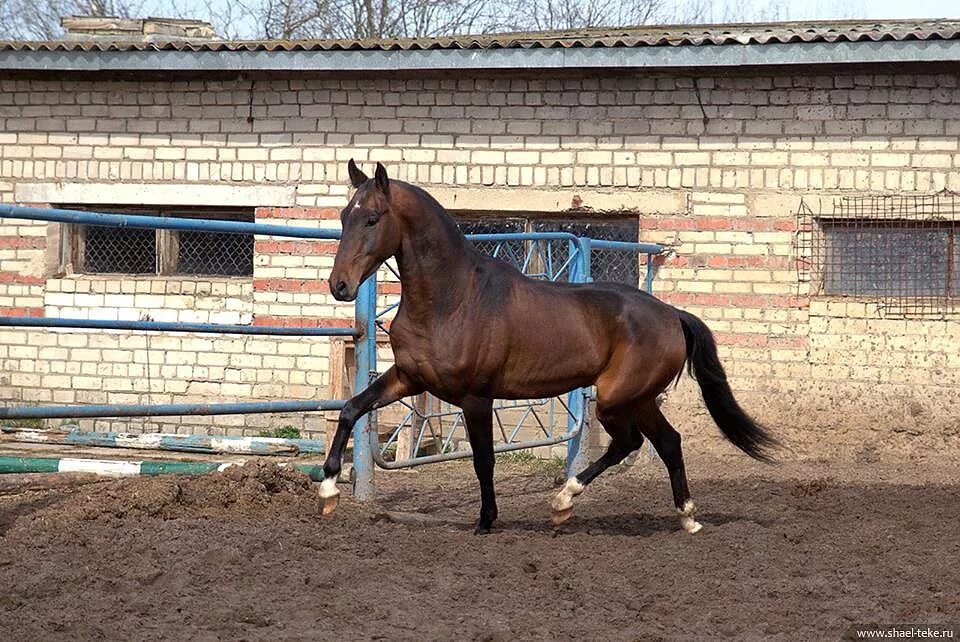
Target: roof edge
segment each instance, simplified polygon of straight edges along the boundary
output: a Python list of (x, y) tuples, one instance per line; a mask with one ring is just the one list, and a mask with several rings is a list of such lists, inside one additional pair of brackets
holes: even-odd
[(798, 65), (844, 65), (960, 62), (960, 40), (908, 40), (902, 41), (809, 42), (685, 47), (628, 47), (359, 50), (198, 50), (160, 49), (125, 51), (0, 50), (0, 72), (118, 73), (131, 72), (190, 73), (229, 72), (382, 72), (532, 69), (542, 70), (609, 69), (678, 69), (699, 67), (722, 68)]

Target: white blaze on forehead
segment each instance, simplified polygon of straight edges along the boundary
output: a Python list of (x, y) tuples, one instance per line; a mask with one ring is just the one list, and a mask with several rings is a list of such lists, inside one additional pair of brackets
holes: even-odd
[(346, 209), (348, 215), (352, 214), (356, 214), (361, 208), (362, 195), (364, 191), (364, 187), (362, 186), (356, 190), (351, 200), (348, 204)]

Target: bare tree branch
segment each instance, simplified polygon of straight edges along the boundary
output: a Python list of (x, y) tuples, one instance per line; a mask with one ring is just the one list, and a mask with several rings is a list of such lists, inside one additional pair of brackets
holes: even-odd
[(145, 9), (157, 15), (208, 20), (221, 37), (271, 39), (324, 38), (365, 39), (436, 36), (513, 31), (570, 30), (597, 27), (625, 27), (652, 24), (759, 21), (850, 16), (863, 11), (864, 0), (850, 0), (842, 5), (821, 0), (801, 6), (766, 0), (750, 4), (735, 0), (199, 0), (0, 0), (0, 38), (51, 39), (62, 37), (61, 16), (78, 15), (145, 17)]

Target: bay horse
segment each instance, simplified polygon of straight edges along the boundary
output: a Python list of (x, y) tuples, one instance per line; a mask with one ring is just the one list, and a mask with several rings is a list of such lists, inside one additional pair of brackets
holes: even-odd
[(667, 468), (682, 528), (691, 534), (700, 530), (685, 474), (680, 436), (660, 411), (656, 399), (685, 368), (698, 381), (706, 407), (724, 435), (739, 449), (758, 460), (768, 460), (777, 441), (741, 409), (730, 390), (710, 329), (699, 319), (631, 286), (609, 283), (571, 284), (531, 279), (506, 262), (481, 255), (459, 230), (453, 218), (424, 189), (390, 178), (379, 162), (372, 180), (351, 159), (347, 166), (354, 193), (341, 214), (342, 235), (329, 281), (331, 293), (339, 301), (355, 300), (359, 285), (389, 258), (395, 256), (403, 289), (389, 337), (396, 363), (365, 390), (345, 403), (326, 459), (320, 492), (323, 515), (335, 509), (340, 498), (336, 482), (348, 437), (358, 417), (405, 397), (427, 392), (462, 409), (480, 490), (481, 506), (475, 533), (489, 532), (498, 514), (493, 481), (494, 464), (492, 406), (494, 399), (549, 398), (584, 386), (596, 386), (596, 415), (611, 439), (607, 452), (581, 472), (569, 478), (551, 503), (553, 524), (560, 524), (571, 516), (574, 498), (600, 473), (619, 462), (649, 439)]

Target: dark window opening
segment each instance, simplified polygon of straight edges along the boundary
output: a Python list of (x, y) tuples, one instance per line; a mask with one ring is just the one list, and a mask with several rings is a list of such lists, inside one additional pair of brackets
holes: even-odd
[(893, 224), (846, 226), (844, 222), (832, 221), (822, 224), (825, 246), (823, 270), (823, 289), (825, 294), (883, 298), (896, 297), (960, 297), (960, 268), (958, 264), (958, 229), (952, 225), (922, 227), (906, 223), (898, 225)]
[[(77, 225), (72, 227), (73, 268), (78, 272), (96, 274), (151, 274), (197, 276), (253, 276), (254, 235), (217, 232), (162, 230)], [(251, 209), (227, 208), (194, 208), (188, 209), (166, 208), (130, 208), (119, 206), (90, 208), (97, 211), (150, 216), (223, 220), (243, 222), (254, 222), (254, 213)], [(66, 205), (70, 209), (86, 209), (82, 207)]]
[(145, 274), (156, 273), (156, 259), (157, 251), (156, 235), (153, 230), (139, 229), (126, 229), (92, 226), (85, 226), (85, 244), (82, 271), (89, 273), (112, 273)]
[(940, 192), (935, 194), (882, 195), (837, 197), (831, 204), (801, 202), (798, 210), (796, 243), (798, 276), (801, 283), (810, 283), (812, 295), (860, 298), (874, 312), (885, 318), (948, 319), (960, 314), (960, 193)]
[[(565, 232), (581, 237), (596, 239), (635, 242), (639, 240), (639, 221), (637, 217), (600, 218), (592, 219), (502, 218), (465, 218), (457, 221), (464, 234), (535, 232)], [(560, 240), (549, 242), (549, 255), (544, 247), (538, 247), (534, 257), (530, 255), (530, 242), (518, 240), (505, 242), (481, 241), (473, 242), (482, 253), (500, 258), (521, 268), (524, 261), (529, 262), (527, 273), (563, 272), (556, 280), (567, 280), (568, 270), (563, 269), (569, 258), (570, 249), (568, 242)], [(638, 286), (640, 273), (638, 256), (634, 252), (615, 250), (593, 249), (591, 253), (591, 275), (594, 281), (608, 281)], [(546, 262), (550, 264), (550, 269), (544, 270)]]

